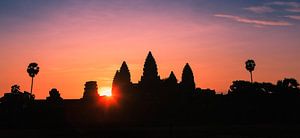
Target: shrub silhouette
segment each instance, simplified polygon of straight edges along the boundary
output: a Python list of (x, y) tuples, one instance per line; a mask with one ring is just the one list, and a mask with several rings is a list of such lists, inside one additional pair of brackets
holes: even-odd
[(276, 87), (277, 85), (277, 89), (276, 93), (278, 94), (285, 95), (291, 95), (300, 94), (299, 91), (300, 91), (299, 88), (299, 84), (296, 79), (292, 78), (283, 78), (285, 79), (281, 80), (278, 81)]
[(285, 88), (294, 88), (294, 89), (298, 88), (299, 84), (296, 79), (292, 78), (285, 78), (284, 80), (280, 80), (277, 82), (277, 86)]
[(13, 94), (17, 94), (21, 93), (20, 90), (20, 86), (18, 85), (14, 85), (12, 86), (11, 87), (11, 93)]
[(3, 97), (1, 98), (0, 102), (4, 107), (7, 110), (15, 112), (19, 112), (24, 110), (25, 109), (30, 105), (33, 103), (34, 99), (34, 95), (30, 94), (31, 93), (24, 91), (26, 92), (21, 92), (20, 90), (20, 86), (16, 84), (11, 87), (11, 92), (9, 93), (5, 93)]

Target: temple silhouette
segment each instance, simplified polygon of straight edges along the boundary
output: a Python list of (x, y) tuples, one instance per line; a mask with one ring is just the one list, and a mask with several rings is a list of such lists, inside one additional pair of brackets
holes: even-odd
[[(53, 87), (49, 92), (49, 96), (44, 100), (36, 100), (34, 94), (24, 91), (23, 93), (19, 85), (13, 85), (10, 92), (5, 93), (0, 99), (0, 128), (7, 129), (35, 129), (39, 128), (50, 129), (72, 129), (76, 132), (84, 133), (87, 136), (117, 136), (137, 134), (146, 135), (169, 137), (174, 135), (185, 136), (189, 134), (194, 136), (200, 132), (198, 136), (209, 137), (211, 133), (221, 132), (221, 137), (226, 132), (231, 136), (238, 134), (245, 133), (244, 127), (255, 126), (265, 130), (282, 132), (285, 128), (277, 126), (295, 126), (300, 125), (300, 93), (299, 84), (295, 78), (285, 78), (274, 84), (267, 82), (253, 82), (252, 75), (255, 65), (254, 60), (248, 60), (246, 63), (246, 68), (251, 74), (251, 81), (239, 80), (233, 81), (226, 94), (217, 94), (216, 90), (208, 89), (196, 88), (193, 71), (190, 65), (186, 63), (182, 71), (180, 82), (172, 70), (167, 78), (162, 79), (158, 72), (158, 67), (154, 57), (150, 51), (145, 60), (142, 77), (137, 83), (132, 83), (130, 71), (125, 61), (122, 62), (120, 69), (116, 70), (112, 84), (112, 97), (103, 96), (99, 96), (98, 91), (98, 85), (96, 81), (87, 81), (84, 85), (83, 96), (79, 99), (64, 99), (60, 95), (60, 91)], [(28, 66), (28, 72), (32, 78), (32, 83), (39, 70), (39, 66), (35, 63)], [(271, 133), (284, 137), (292, 131), (292, 136), (299, 137), (298, 126), (282, 134), (276, 133)], [(158, 132), (149, 130), (153, 128), (158, 128), (163, 129)], [(249, 130), (259, 131), (258, 134), (265, 133), (259, 129), (251, 129)], [(197, 129), (197, 131), (191, 131), (185, 128)], [(228, 131), (228, 127), (235, 129)]]
[[(171, 71), (169, 77), (162, 80), (158, 73), (158, 68), (155, 59), (150, 51), (147, 56), (144, 65), (143, 69), (143, 73), (139, 82), (137, 83), (131, 83), (130, 72), (126, 62), (124, 60), (119, 70), (116, 71), (113, 81), (112, 88), (112, 94), (120, 100), (138, 100), (152, 102), (160, 103), (164, 102), (181, 101), (185, 99), (187, 100), (191, 98), (196, 95), (196, 91), (193, 72), (188, 62), (184, 67), (182, 73), (181, 82), (178, 81), (173, 71)], [(201, 90), (199, 87), (197, 92), (204, 91), (211, 93), (213, 95), (216, 91), (207, 89), (205, 90)]]
[[(181, 78), (181, 82), (178, 81), (173, 71), (171, 71), (169, 77), (162, 80), (158, 73), (158, 68), (155, 59), (150, 51), (146, 57), (143, 69), (143, 73), (139, 82), (134, 84), (131, 80), (131, 75), (127, 63), (123, 61), (119, 70), (117, 70), (114, 76), (112, 84), (112, 94), (114, 98), (121, 102), (130, 100), (133, 101), (137, 101), (137, 100), (146, 102), (161, 103), (166, 102), (171, 104), (171, 102), (187, 100), (191, 100), (191, 98), (198, 96), (196, 93), (205, 93), (212, 96), (216, 94), (215, 90), (195, 88), (195, 85), (193, 72), (189, 64), (187, 62), (183, 69)], [(85, 85), (84, 92), (82, 100), (87, 101), (94, 102), (102, 98), (98, 94), (98, 87), (96, 81), (88, 81)]]

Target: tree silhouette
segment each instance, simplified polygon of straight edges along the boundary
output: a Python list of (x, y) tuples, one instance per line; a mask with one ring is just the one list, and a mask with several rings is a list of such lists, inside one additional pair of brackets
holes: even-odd
[(38, 74), (39, 70), (38, 64), (33, 62), (34, 63), (31, 63), (28, 65), (27, 72), (32, 79), (31, 84), (31, 89), (30, 93), (32, 94), (33, 84), (33, 78), (36, 77), (34, 76)]
[(20, 93), (20, 86), (18, 85), (14, 85), (12, 86), (11, 87), (11, 93), (16, 94)]
[[(9, 93), (5, 93), (3, 97), (0, 98), (0, 107), (0, 112), (2, 107), (6, 110), (14, 112), (18, 114), (19, 113), (28, 107), (33, 103), (34, 99), (34, 95), (33, 95), (28, 92), (24, 91), (25, 92), (20, 91), (20, 86), (16, 84), (16, 85), (11, 86), (11, 92)], [(1, 106), (1, 105), (5, 105), (3, 106)]]
[(277, 82), (277, 86), (279, 86), (285, 88), (298, 88), (299, 84), (296, 79), (292, 78), (285, 78), (284, 80), (280, 80)]
[(229, 89), (228, 94), (231, 95), (242, 95), (240, 94), (247, 95), (256, 95), (257, 93), (256, 88), (257, 88), (255, 84), (248, 81), (240, 80), (235, 80), (237, 81), (233, 81), (232, 84)]
[(193, 93), (195, 89), (195, 85), (193, 73), (191, 68), (187, 62), (183, 70), (182, 75), (182, 80), (180, 86), (181, 84), (181, 88), (183, 91), (187, 91), (187, 92), (192, 94)]
[(250, 59), (245, 62), (246, 66), (246, 68), (250, 73), (251, 83), (253, 83), (253, 80), (252, 73), (254, 70), (256, 65), (254, 61), (255, 60)]
[(276, 88), (277, 88), (275, 92), (278, 94), (285, 95), (299, 95), (300, 93), (299, 84), (296, 79), (292, 78), (285, 78), (282, 80), (277, 81), (277, 83)]

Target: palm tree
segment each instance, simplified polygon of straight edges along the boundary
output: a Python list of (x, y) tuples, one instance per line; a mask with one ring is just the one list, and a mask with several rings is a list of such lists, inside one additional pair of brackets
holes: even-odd
[(256, 65), (254, 61), (255, 60), (249, 59), (245, 62), (246, 66), (246, 69), (250, 72), (251, 82), (252, 84), (253, 80), (252, 73), (254, 70)]
[(32, 95), (33, 83), (33, 78), (36, 77), (34, 76), (38, 74), (39, 70), (38, 64), (33, 62), (34, 63), (30, 63), (28, 66), (27, 71), (29, 75), (32, 79), (31, 86), (31, 91), (30, 91)]

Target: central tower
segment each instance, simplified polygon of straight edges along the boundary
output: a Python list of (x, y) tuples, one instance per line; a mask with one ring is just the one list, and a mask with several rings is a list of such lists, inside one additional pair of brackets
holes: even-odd
[(159, 74), (158, 76), (158, 71), (156, 62), (151, 52), (152, 51), (150, 51), (147, 56), (145, 61), (143, 70), (143, 74), (141, 77), (141, 79), (138, 85), (139, 89), (141, 92), (140, 94), (142, 99), (148, 101), (159, 101), (159, 97), (161, 88), (161, 82)]
[(143, 77), (142, 75), (140, 83), (143, 84), (148, 84), (155, 83), (160, 81), (160, 76), (158, 75), (157, 66), (156, 62), (151, 52), (152, 51), (150, 51), (147, 56), (144, 64), (143, 73)]

